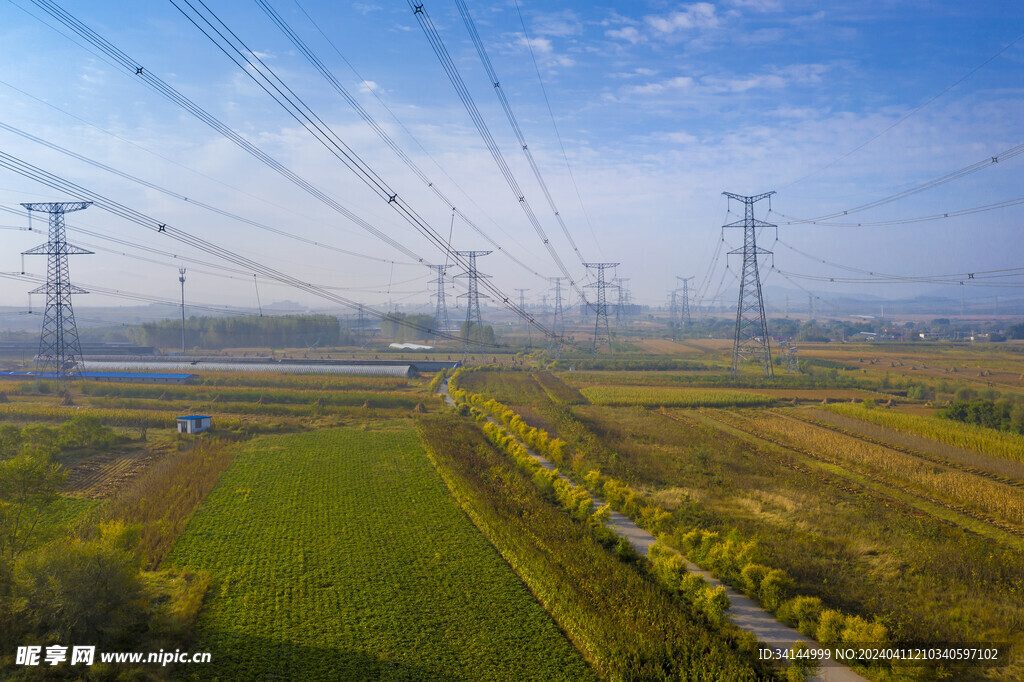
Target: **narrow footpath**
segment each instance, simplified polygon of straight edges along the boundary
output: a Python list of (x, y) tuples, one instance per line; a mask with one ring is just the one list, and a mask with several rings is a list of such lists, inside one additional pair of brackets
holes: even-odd
[[(773, 646), (790, 648), (798, 641), (813, 647), (821, 646), (796, 630), (780, 622), (769, 612), (745, 595), (724, 584), (710, 573), (683, 557), (688, 570), (702, 577), (712, 586), (724, 586), (731, 604), (725, 613), (728, 620), (744, 631), (754, 634), (760, 642)], [(635, 524), (631, 519), (617, 511), (612, 511), (607, 525), (617, 534), (627, 540), (641, 556), (646, 556), (656, 539), (651, 533)], [(866, 678), (844, 665), (833, 663), (822, 666), (814, 679), (824, 682), (868, 682)], [(517, 439), (529, 454), (545, 469), (552, 470), (557, 469), (550, 461), (536, 453)], [(454, 407), (455, 403), (448, 393), (448, 381), (444, 380), (439, 391), (447, 404)], [(591, 495), (595, 505), (599, 507), (605, 504), (600, 498)], [(575, 486), (575, 482), (560, 471), (559, 477)], [(501, 425), (489, 416), (487, 421)]]

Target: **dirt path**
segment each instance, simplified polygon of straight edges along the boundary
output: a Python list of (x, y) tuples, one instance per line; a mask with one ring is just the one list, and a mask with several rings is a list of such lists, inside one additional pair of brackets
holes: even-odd
[[(723, 583), (706, 571), (684, 558), (687, 568), (692, 572), (699, 575), (713, 586), (724, 586), (732, 605), (726, 612), (727, 619), (741, 629), (754, 634), (759, 641), (773, 647), (790, 648), (796, 642), (802, 642), (810, 646), (820, 646), (796, 630), (779, 622), (773, 615), (763, 609), (751, 599)], [(616, 511), (612, 511), (608, 526), (617, 534), (625, 538), (642, 556), (646, 556), (656, 539), (651, 533), (639, 527), (626, 516)], [(845, 666), (835, 664), (822, 668), (814, 679), (830, 682), (867, 682), (867, 679)], [(552, 463), (520, 442), (527, 452), (546, 469), (552, 470), (556, 468)], [(448, 382), (444, 381), (439, 391), (449, 406), (455, 406), (448, 392)], [(560, 472), (560, 478), (576, 486), (574, 481)], [(596, 506), (605, 505), (601, 499), (592, 496)], [(488, 418), (490, 422), (497, 424), (495, 420)]]

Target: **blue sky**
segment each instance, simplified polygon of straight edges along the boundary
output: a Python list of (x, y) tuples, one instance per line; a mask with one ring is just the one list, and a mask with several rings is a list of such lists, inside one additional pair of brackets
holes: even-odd
[[(760, 235), (781, 271), (848, 277), (787, 247), (851, 267), (906, 276), (1021, 267), (1020, 206), (924, 223), (857, 228), (783, 224), (859, 206), (962, 168), (1024, 142), (1024, 39), (999, 52), (1024, 33), (1024, 8), (1017, 2), (792, 2), (785, 0), (736, 0), (716, 3), (467, 1), (490, 58), (571, 234), (587, 261), (618, 260), (638, 302), (660, 305), (676, 274), (705, 278), (728, 215), (723, 191), (751, 194), (774, 190), (771, 216), (761, 203), (757, 215), (780, 224), (778, 245), (773, 230)], [(356, 258), (275, 236), (158, 194), (0, 129), (1, 150), (268, 265), (376, 305), (425, 301), (429, 273), (297, 189), (126, 73), (52, 29), (57, 23), (28, 0), (0, 5), (0, 122), (189, 197), (313, 240), (396, 262)], [(405, 1), (344, 3), (274, 0), (271, 4), (425, 173), (503, 248), (545, 276), (559, 272), (490, 158)], [(262, 92), (169, 2), (132, 3), (126, 11), (104, 2), (78, 2), (66, 8), (124, 52), (381, 230), (431, 260), (442, 258)], [(208, 5), (387, 182), (459, 249), (490, 248), (478, 235), (457, 220), (305, 61), (254, 2), (212, 2)], [(424, 2), (427, 9), (551, 243), (577, 277), (583, 271), (529, 171), (453, 2)], [(856, 221), (882, 222), (956, 211), (1024, 196), (1020, 160), (1011, 159), (932, 190), (858, 214)], [(150, 253), (154, 263), (118, 255), (135, 249), (72, 233), (71, 240), (108, 249), (72, 260), (73, 280), (173, 299), (178, 294), (177, 261)], [(184, 256), (205, 257), (93, 208), (68, 218), (70, 225)], [(254, 305), (252, 282), (214, 277), (192, 263), (189, 290), (203, 303)], [(480, 261), (504, 291), (526, 286), (537, 299), (546, 283), (499, 253)], [(0, 206), (63, 199), (46, 188), (0, 169)], [(898, 296), (959, 291), (923, 285), (832, 285), (802, 282), (825, 296), (858, 293)], [(39, 234), (5, 230), (0, 271), (21, 270), (20, 252), (41, 241)], [(25, 305), (27, 284), (0, 280), (0, 305)], [(528, 48), (532, 47), (576, 184), (570, 178)], [(260, 296), (319, 305), (314, 299), (267, 282)], [(709, 289), (730, 291), (722, 258)], [(78, 306), (116, 303), (93, 294), (75, 301)], [(1015, 295), (1011, 288), (974, 290), (977, 295)], [(25, 225), (25, 219), (3, 213), (0, 225)], [(741, 243), (738, 231), (726, 231), (727, 246)], [(794, 287), (774, 272), (769, 284)], [(46, 272), (39, 257), (27, 271)], [(333, 47), (302, 12), (316, 20)]]

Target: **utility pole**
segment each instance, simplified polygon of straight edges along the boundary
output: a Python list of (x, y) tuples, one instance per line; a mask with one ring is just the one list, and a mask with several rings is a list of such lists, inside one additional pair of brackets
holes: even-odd
[[(181, 285), (181, 327), (182, 349), (182, 354), (186, 353), (185, 317), (184, 287), (186, 268), (179, 268), (179, 281)], [(254, 276), (254, 283), (255, 281), (255, 274)]]
[(450, 322), (446, 302), (445, 277), (446, 265), (431, 265), (430, 268), (437, 270), (437, 277), (431, 283), (436, 284), (436, 293), (433, 295), (436, 297), (435, 318), (435, 327), (443, 333), (450, 331)]
[(774, 191), (752, 196), (745, 196), (723, 192), (728, 198), (744, 202), (744, 218), (722, 227), (742, 227), (744, 231), (744, 247), (728, 253), (743, 255), (743, 264), (736, 318), (732, 367), (733, 376), (738, 374), (740, 362), (753, 357), (763, 366), (766, 376), (774, 377), (769, 339), (758, 267), (758, 256), (772, 253), (756, 246), (756, 230), (760, 228), (777, 226), (755, 218), (753, 208), (755, 203), (772, 195)]
[(597, 299), (591, 306), (595, 313), (595, 322), (593, 344), (593, 356), (596, 358), (600, 337), (600, 332), (603, 319), (604, 325), (604, 335), (608, 341), (610, 353), (612, 348), (611, 332), (608, 317), (606, 290), (610, 283), (605, 278), (605, 270), (619, 266), (619, 263), (584, 263), (585, 268), (596, 270), (597, 276), (597, 282), (585, 286), (585, 288), (597, 288)]
[(30, 222), (32, 210), (49, 214), (48, 242), (23, 252), (23, 255), (48, 255), (47, 282), (29, 293), (46, 293), (46, 303), (38, 353), (35, 359), (42, 371), (53, 369), (61, 382), (70, 377), (81, 377), (82, 352), (71, 300), (71, 294), (84, 294), (88, 292), (70, 283), (68, 256), (90, 254), (94, 252), (66, 243), (64, 213), (82, 210), (90, 206), (92, 202), (55, 202), (51, 203), (22, 203), (29, 212)]
[(464, 333), (464, 349), (470, 345), (472, 326), (482, 327), (483, 325), (479, 302), (481, 298), (490, 298), (485, 294), (480, 294), (478, 288), (478, 282), (480, 278), (488, 278), (488, 275), (481, 275), (477, 269), (477, 257), (491, 254), (491, 251), (457, 251), (456, 254), (463, 257), (467, 260), (467, 271), (454, 277), (466, 278), (468, 282), (468, 292), (458, 297), (467, 299), (467, 307)]

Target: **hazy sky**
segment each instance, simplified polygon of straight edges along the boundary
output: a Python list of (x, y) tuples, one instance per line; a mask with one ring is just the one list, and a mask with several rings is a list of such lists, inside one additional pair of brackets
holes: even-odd
[[(723, 255), (708, 276), (724, 222), (732, 222), (723, 190), (746, 195), (776, 190), (771, 206), (758, 204), (757, 216), (781, 225), (759, 235), (785, 273), (862, 277), (810, 259), (789, 247), (850, 268), (901, 275), (930, 275), (1021, 267), (1021, 205), (934, 221), (857, 228), (784, 223), (852, 209), (970, 166), (1024, 142), (1024, 39), (1024, 7), (1018, 2), (792, 2), (788, 0), (732, 0), (717, 3), (466, 1), (495, 70), (567, 226), (586, 261), (618, 261), (638, 303), (661, 304), (676, 274), (707, 281), (707, 296), (736, 286)], [(27, 0), (0, 4), (0, 122), (192, 200), (175, 199), (0, 128), (1, 151), (265, 265), (373, 305), (426, 301), (429, 271), (298, 188), (149, 87)], [(498, 252), (479, 261), (506, 293), (525, 286), (532, 301), (542, 294), (558, 270), (484, 146), (406, 2), (267, 1), (432, 182), (527, 270)], [(62, 5), (113, 45), (343, 206), (431, 263), (445, 258), (263, 92), (170, 2), (75, 2)], [(187, 246), (93, 207), (68, 217), (68, 224), (124, 243), (71, 231), (68, 239), (98, 253), (71, 258), (73, 282), (177, 300), (179, 265), (188, 267), (187, 297), (196, 303), (255, 306), (253, 274)], [(458, 250), (494, 248), (452, 213), (317, 73), (255, 2), (211, 0), (207, 5), (371, 168)], [(530, 171), (453, 1), (423, 3), (551, 243), (576, 277), (584, 273)], [(950, 183), (831, 222), (883, 222), (956, 212), (1024, 197), (1022, 159), (1009, 158)], [(0, 169), (0, 207), (70, 198), (8, 170)], [(909, 295), (926, 292), (957, 296), (956, 286), (854, 284), (796, 281), (819, 292)], [(0, 272), (21, 271), (21, 252), (43, 241), (43, 233), (4, 229)], [(319, 308), (329, 304), (260, 278), (261, 301), (291, 299)], [(30, 283), (0, 279), (0, 305), (26, 305)], [(195, 206), (195, 200), (298, 237), (295, 241)], [(576, 185), (570, 179), (528, 47), (532, 47)], [(74, 299), (76, 306), (118, 304), (118, 299), (95, 293)], [(44, 256), (26, 257), (26, 272), (45, 276)], [(0, 226), (23, 229), (27, 218), (2, 212)], [(978, 288), (974, 294), (1014, 296), (1016, 289)], [(726, 230), (726, 247), (742, 245), (740, 230)], [(794, 287), (776, 271), (766, 276), (768, 285)], [(201, 260), (210, 265), (179, 262), (165, 253)]]

